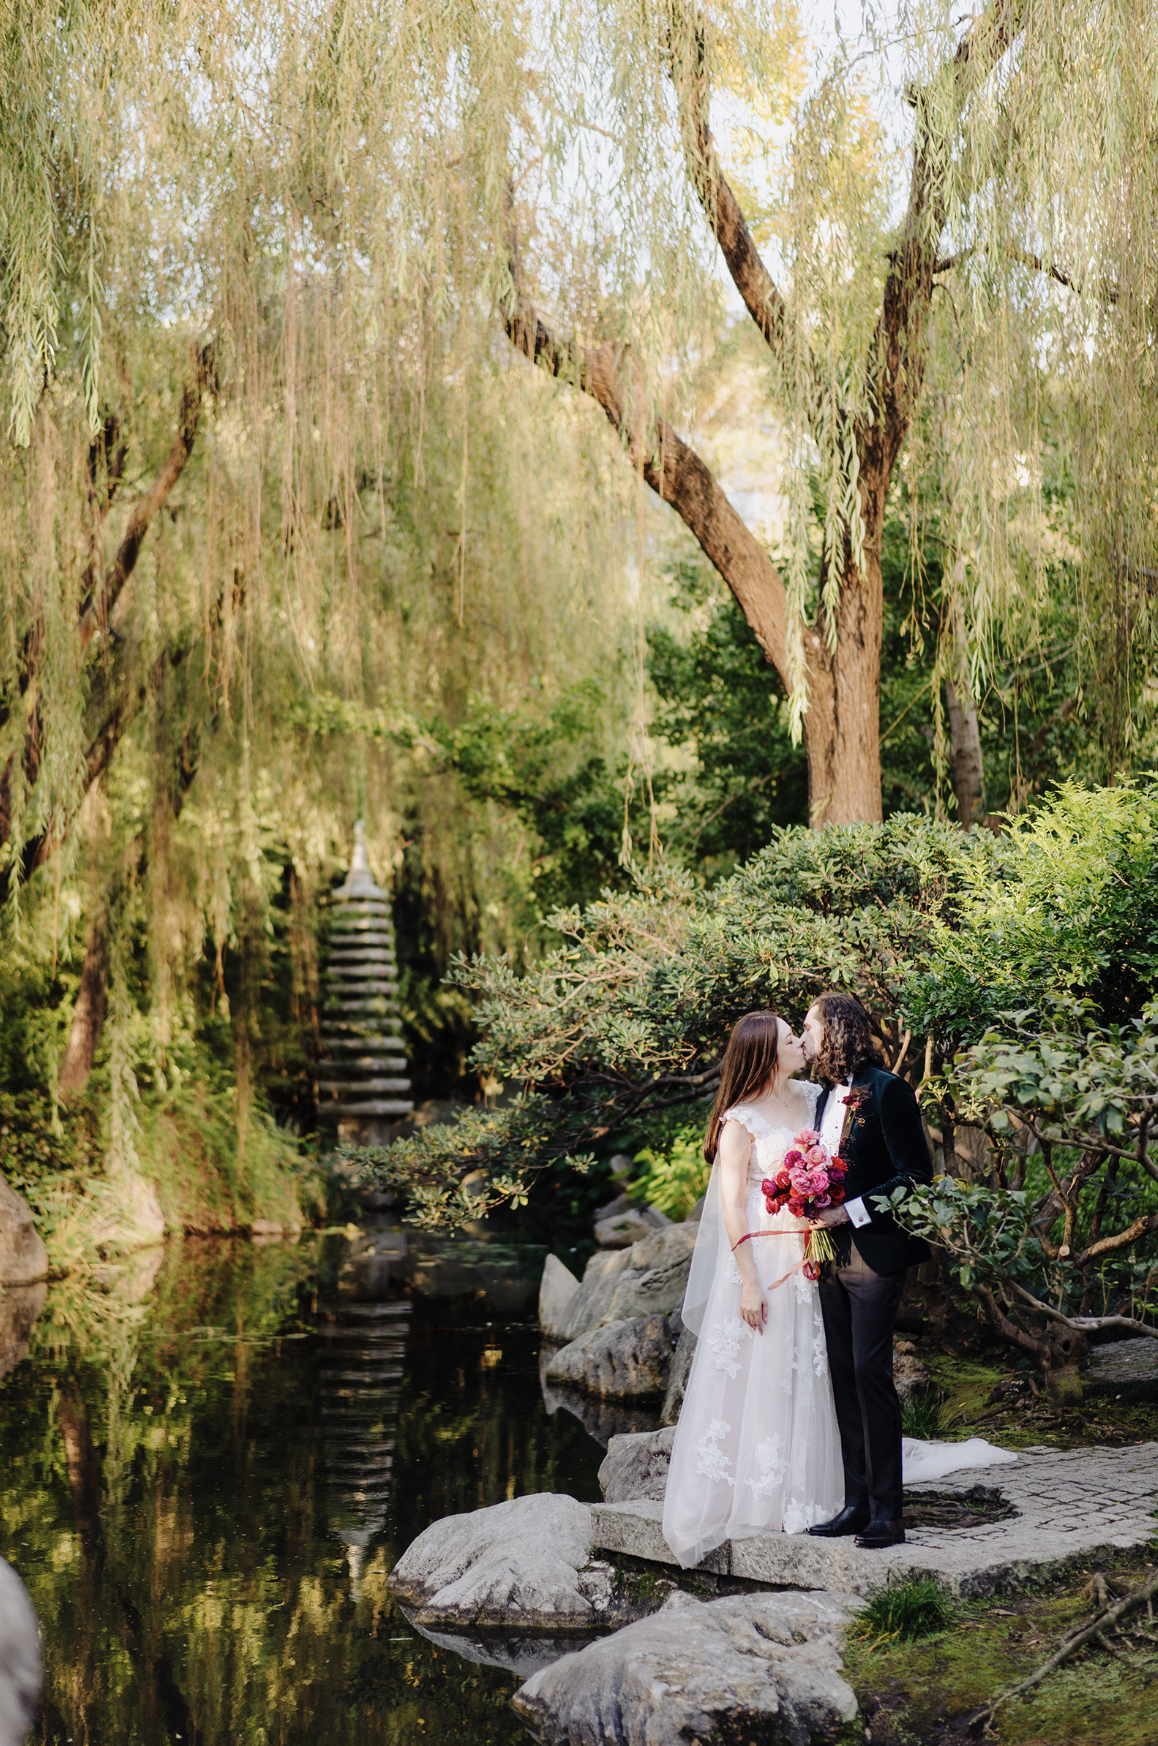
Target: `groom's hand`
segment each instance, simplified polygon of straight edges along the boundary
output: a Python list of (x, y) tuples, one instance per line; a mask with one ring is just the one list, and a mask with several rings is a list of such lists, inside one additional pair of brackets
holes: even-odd
[(813, 1227), (833, 1227), (850, 1221), (848, 1212), (844, 1205), (823, 1209), (810, 1222)]

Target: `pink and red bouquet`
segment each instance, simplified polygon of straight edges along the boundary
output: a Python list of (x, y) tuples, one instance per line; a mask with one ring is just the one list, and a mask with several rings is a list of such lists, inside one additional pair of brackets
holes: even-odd
[[(785, 1155), (782, 1166), (775, 1176), (764, 1180), (762, 1186), (768, 1214), (776, 1214), (786, 1207), (793, 1216), (802, 1219), (816, 1218), (822, 1210), (841, 1204), (845, 1197), (843, 1183), (848, 1167), (838, 1154), (830, 1154), (815, 1130), (805, 1129), (794, 1136), (792, 1146)], [(817, 1279), (822, 1262), (833, 1258), (834, 1250), (828, 1231), (822, 1227), (809, 1231), (805, 1247), (804, 1271), (809, 1278)]]

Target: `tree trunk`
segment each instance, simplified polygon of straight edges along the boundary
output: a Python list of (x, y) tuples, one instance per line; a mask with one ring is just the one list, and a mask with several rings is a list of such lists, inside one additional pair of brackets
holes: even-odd
[(982, 821), (986, 814), (985, 785), (977, 709), (966, 691), (958, 691), (951, 678), (945, 679), (945, 698), (950, 730), (950, 773), (957, 804), (958, 821), (963, 829), (968, 829)]
[(105, 1015), (108, 983), (107, 936), (108, 914), (102, 911), (93, 922), (88, 941), (70, 1033), (58, 1076), (58, 1095), (63, 1102), (83, 1088), (91, 1071)]
[(823, 622), (809, 628), (804, 639), (809, 688), (804, 734), (809, 776), (810, 823), (812, 827), (882, 820), (879, 726), (879, 693), (883, 611), (883, 591), (879, 542), (871, 546), (865, 539), (863, 575), (847, 555), (837, 615), (835, 651), (827, 647)]
[(1043, 1374), (1049, 1399), (1052, 1404), (1064, 1407), (1077, 1407), (1081, 1405), (1083, 1392), (1079, 1367), (1082, 1359), (1088, 1355), (1088, 1342), (1081, 1332), (1061, 1324), (1053, 1324), (1046, 1330), (1044, 1341)]
[[(952, 635), (952, 667), (945, 680), (945, 698), (950, 731), (950, 773), (957, 804), (958, 820), (964, 830), (982, 822), (986, 812), (984, 775), (977, 709), (972, 697), (964, 627), (954, 601)], [(965, 565), (959, 559), (954, 573), (963, 585)]]

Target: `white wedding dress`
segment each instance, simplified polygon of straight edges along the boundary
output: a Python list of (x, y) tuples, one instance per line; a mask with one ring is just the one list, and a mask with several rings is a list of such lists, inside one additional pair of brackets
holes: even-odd
[[(693, 1567), (725, 1540), (769, 1532), (799, 1533), (834, 1516), (844, 1503), (843, 1471), (818, 1288), (801, 1270), (807, 1226), (786, 1211), (768, 1216), (760, 1183), (778, 1170), (799, 1126), (814, 1125), (820, 1086), (796, 1082), (809, 1101), (809, 1114), (793, 1129), (773, 1125), (749, 1105), (736, 1105), (722, 1118), (739, 1120), (752, 1136), (745, 1213), (749, 1232), (771, 1232), (750, 1239), (758, 1276), (767, 1293), (768, 1317), (761, 1333), (749, 1327), (739, 1314), (742, 1281), (724, 1225), (718, 1165), (713, 1168), (681, 1314), (698, 1339), (673, 1444), (663, 1510), (663, 1535), (682, 1567)], [(904, 1478), (911, 1482), (1017, 1458), (977, 1438), (960, 1444), (903, 1440)]]
[(750, 1245), (761, 1284), (766, 1288), (785, 1275), (791, 1275), (767, 1295), (768, 1317), (761, 1333), (748, 1326), (739, 1314), (742, 1280), (724, 1227), (718, 1165), (713, 1168), (682, 1315), (699, 1337), (672, 1448), (663, 1515), (663, 1535), (683, 1567), (693, 1566), (725, 1540), (771, 1531), (798, 1533), (833, 1516), (843, 1504), (843, 1473), (818, 1288), (800, 1269), (808, 1227), (786, 1210), (769, 1217), (760, 1184), (779, 1169), (796, 1131), (814, 1121), (820, 1087), (801, 1083), (811, 1108), (796, 1129), (774, 1126), (748, 1105), (734, 1106), (723, 1119), (738, 1119), (754, 1138), (749, 1161), (746, 1209), (748, 1231), (775, 1234), (753, 1236)]

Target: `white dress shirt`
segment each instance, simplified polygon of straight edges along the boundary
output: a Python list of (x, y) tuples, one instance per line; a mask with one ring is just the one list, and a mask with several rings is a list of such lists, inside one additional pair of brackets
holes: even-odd
[[(831, 1155), (838, 1151), (843, 1131), (846, 1111), (846, 1101), (852, 1085), (851, 1078), (843, 1084), (832, 1087), (827, 1100), (820, 1127), (820, 1139)], [(860, 1228), (871, 1223), (871, 1217), (864, 1204), (863, 1197), (844, 1202), (849, 1218), (854, 1227)]]

